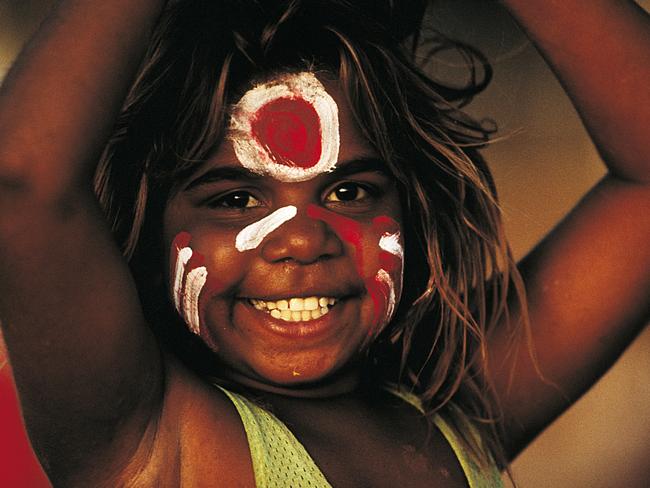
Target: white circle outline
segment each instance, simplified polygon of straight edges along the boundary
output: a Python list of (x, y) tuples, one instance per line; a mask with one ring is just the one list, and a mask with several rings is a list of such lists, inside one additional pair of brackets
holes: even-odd
[[(296, 74), (290, 74), (256, 86), (244, 94), (238, 103), (233, 106), (230, 122), (229, 134), (236, 156), (242, 165), (255, 173), (269, 175), (283, 182), (297, 182), (309, 180), (320, 174), (332, 171), (337, 165), (340, 142), (338, 108), (336, 103), (313, 73), (309, 72), (301, 72)], [(306, 168), (277, 163), (263, 146), (252, 136), (251, 123), (254, 114), (263, 106), (279, 98), (300, 99), (312, 104), (319, 118), (321, 134), (321, 154), (318, 162), (313, 166)]]

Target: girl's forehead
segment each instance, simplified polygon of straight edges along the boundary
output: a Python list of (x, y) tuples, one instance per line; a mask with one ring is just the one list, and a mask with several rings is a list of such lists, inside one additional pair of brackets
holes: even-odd
[(227, 136), (218, 153), (228, 153), (247, 169), (258, 174), (267, 175), (284, 182), (294, 182), (305, 181), (334, 170), (339, 162), (354, 156), (356, 152), (367, 154), (372, 151), (354, 121), (351, 110), (337, 81), (320, 78), (310, 71), (275, 75), (249, 89), (231, 108)]

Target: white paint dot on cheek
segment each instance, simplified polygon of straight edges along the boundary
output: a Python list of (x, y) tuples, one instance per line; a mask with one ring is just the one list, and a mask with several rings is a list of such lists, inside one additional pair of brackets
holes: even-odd
[(379, 243), (380, 248), (394, 255), (399, 256), (403, 261), (404, 252), (400, 234), (401, 233), (397, 232), (392, 234), (386, 234), (381, 237)]
[(207, 280), (208, 273), (206, 267), (200, 267), (192, 270), (187, 275), (183, 300), (183, 314), (188, 325), (193, 333), (200, 335), (199, 296)]
[(175, 307), (178, 312), (181, 312), (182, 288), (186, 265), (189, 261), (192, 255), (192, 248), (186, 247), (179, 250), (177, 256), (175, 266), (174, 274), (173, 295)]
[(246, 227), (237, 235), (235, 243), (236, 249), (241, 252), (257, 248), (268, 235), (283, 224), (297, 215), (297, 208), (294, 206), (287, 206), (279, 209), (257, 222)]
[[(397, 301), (395, 289), (398, 288), (401, 296), (401, 292), (403, 280), (403, 271), (404, 251), (400, 231), (392, 234), (385, 234), (380, 238), (379, 247), (383, 250), (392, 254), (399, 258), (399, 271), (397, 275), (398, 287), (395, 286), (395, 282), (391, 279), (392, 292), (393, 296), (393, 310)], [(386, 271), (382, 269), (381, 271), (387, 275), (390, 279), (390, 277)]]

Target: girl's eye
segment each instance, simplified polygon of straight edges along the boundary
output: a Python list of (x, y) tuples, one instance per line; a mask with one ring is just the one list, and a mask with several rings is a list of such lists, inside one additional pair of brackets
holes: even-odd
[(246, 191), (236, 191), (214, 200), (210, 204), (211, 207), (216, 208), (229, 208), (238, 209), (253, 208), (262, 206), (261, 202), (248, 192)]
[(371, 196), (369, 191), (361, 185), (354, 183), (348, 182), (340, 185), (327, 195), (326, 201), (331, 202), (351, 202), (365, 199)]

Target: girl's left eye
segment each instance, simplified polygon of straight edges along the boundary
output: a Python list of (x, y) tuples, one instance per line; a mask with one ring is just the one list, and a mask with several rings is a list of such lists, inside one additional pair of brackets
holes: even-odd
[(212, 201), (209, 205), (214, 208), (227, 208), (238, 209), (253, 208), (262, 206), (262, 203), (250, 193), (247, 191), (235, 191)]
[(327, 195), (325, 200), (328, 202), (352, 202), (362, 200), (372, 196), (371, 191), (367, 188), (359, 184), (350, 182), (346, 182), (339, 185)]

